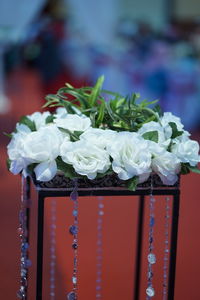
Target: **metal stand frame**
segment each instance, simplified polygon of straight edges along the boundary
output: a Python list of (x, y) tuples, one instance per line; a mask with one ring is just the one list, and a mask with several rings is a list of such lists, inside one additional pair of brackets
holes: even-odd
[[(140, 295), (141, 265), (142, 243), (144, 218), (145, 196), (150, 196), (150, 184), (144, 187), (140, 187), (135, 191), (130, 191), (123, 187), (109, 187), (79, 188), (78, 191), (80, 196), (139, 196), (138, 217), (137, 242), (135, 272), (134, 285), (135, 287), (133, 295), (133, 300), (139, 300)], [(43, 263), (43, 241), (44, 219), (44, 202), (46, 197), (69, 197), (72, 190), (72, 188), (64, 188), (52, 187), (47, 185), (43, 187), (34, 180), (33, 181), (38, 197), (38, 212), (37, 235), (37, 257), (36, 292), (36, 300), (42, 300)], [(168, 293), (168, 300), (174, 300), (175, 279), (176, 263), (178, 228), (179, 207), (180, 201), (180, 196), (179, 183), (176, 186), (168, 187), (162, 185), (153, 189), (153, 195), (166, 195), (173, 196), (172, 218), (171, 231), (170, 255), (169, 266)], [(28, 177), (26, 181), (27, 189), (27, 193), (30, 194), (30, 181)]]

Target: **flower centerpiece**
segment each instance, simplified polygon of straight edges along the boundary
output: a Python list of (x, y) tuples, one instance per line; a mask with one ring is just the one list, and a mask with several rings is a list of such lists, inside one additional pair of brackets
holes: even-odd
[(10, 135), (11, 140), (7, 147), (8, 153), (8, 168), (14, 175), (22, 172), (25, 176), (30, 173), (34, 173), (38, 181), (49, 181), (59, 172), (70, 179), (77, 178), (86, 178), (90, 180), (107, 175), (116, 174), (126, 185), (130, 190), (135, 190), (138, 184), (146, 181), (152, 173), (157, 174), (165, 185), (174, 185), (178, 179), (178, 174), (186, 174), (192, 171), (200, 173), (197, 166), (200, 159), (198, 142), (190, 139), (190, 133), (185, 130), (181, 120), (170, 112), (162, 113), (156, 101), (149, 102), (141, 99), (139, 95), (135, 93), (125, 97), (117, 93), (101, 89), (104, 79), (102, 75), (93, 87), (87, 87), (75, 88), (69, 84), (59, 89), (55, 95), (47, 95), (45, 107), (55, 107), (55, 112), (38, 112), (22, 117), (16, 125), (15, 131)]

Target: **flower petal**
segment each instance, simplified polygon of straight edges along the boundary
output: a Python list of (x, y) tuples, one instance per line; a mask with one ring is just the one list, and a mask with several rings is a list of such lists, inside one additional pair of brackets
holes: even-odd
[(56, 174), (57, 170), (57, 165), (55, 160), (51, 161), (43, 162), (39, 164), (35, 167), (34, 171), (36, 175), (36, 179), (40, 181), (48, 181), (52, 179)]

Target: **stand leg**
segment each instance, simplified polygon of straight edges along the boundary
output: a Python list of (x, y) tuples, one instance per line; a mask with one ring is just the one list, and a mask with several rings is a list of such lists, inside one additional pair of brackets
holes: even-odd
[(175, 279), (176, 263), (177, 248), (178, 228), (179, 206), (180, 206), (180, 195), (178, 192), (173, 198), (173, 207), (172, 218), (171, 237), (171, 245), (169, 269), (169, 273), (168, 292), (168, 300), (173, 300), (174, 298)]
[(141, 264), (142, 250), (142, 246), (143, 228), (144, 210), (145, 200), (145, 196), (141, 195), (139, 199), (138, 216), (138, 222), (137, 239), (136, 258), (135, 277), (135, 283), (133, 299), (135, 300), (139, 300), (140, 286), (140, 282)]
[(44, 198), (39, 192), (38, 199), (38, 222), (37, 241), (37, 270), (36, 289), (36, 300), (42, 300), (42, 288), (43, 268), (43, 237), (44, 217)]

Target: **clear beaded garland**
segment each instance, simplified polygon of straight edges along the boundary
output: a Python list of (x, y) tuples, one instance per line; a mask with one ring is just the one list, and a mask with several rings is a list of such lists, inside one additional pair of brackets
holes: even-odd
[(157, 263), (156, 262), (156, 256), (153, 252), (154, 248), (153, 244), (154, 240), (154, 235), (155, 215), (155, 199), (152, 193), (153, 189), (152, 179), (151, 182), (151, 191), (149, 199), (149, 239), (148, 254), (147, 258), (148, 262), (147, 281), (146, 298), (148, 300), (152, 298), (155, 294), (155, 290), (153, 286), (153, 264)]
[(167, 197), (165, 199), (165, 233), (164, 250), (164, 254), (163, 271), (163, 283), (162, 298), (163, 300), (167, 300), (167, 290), (168, 282), (167, 284), (168, 278), (168, 269), (169, 263), (168, 265), (169, 259), (169, 222), (170, 214), (169, 209), (170, 211), (170, 207), (169, 203), (170, 199), (171, 198)]
[(55, 300), (55, 280), (56, 262), (56, 201), (57, 200), (53, 199), (51, 201), (51, 214), (50, 219), (51, 217), (50, 234), (50, 292), (50, 300)]
[(29, 199), (27, 199), (27, 193), (25, 183), (25, 179), (23, 175), (22, 174), (21, 181), (21, 205), (19, 215), (19, 224), (18, 233), (20, 237), (21, 244), (20, 265), (20, 287), (17, 293), (17, 297), (20, 299), (25, 300), (27, 299), (28, 275), (28, 269), (31, 265), (31, 262), (28, 256), (29, 243), (28, 228), (28, 214), (29, 206), (28, 208), (29, 202), (28, 204)]
[(74, 221), (72, 225), (70, 226), (69, 231), (70, 234), (73, 235), (72, 250), (73, 248), (74, 254), (73, 267), (72, 284), (73, 286), (72, 291), (67, 294), (67, 300), (76, 300), (78, 299), (77, 290), (78, 286), (77, 285), (78, 278), (77, 280), (78, 267), (77, 269), (78, 250), (78, 229), (79, 231), (78, 224), (78, 183), (77, 179), (74, 179), (74, 187), (70, 195), (70, 198), (73, 202), (73, 210), (72, 214), (74, 218)]
[(104, 209), (103, 198), (104, 197), (100, 196), (98, 198), (98, 208), (97, 227), (97, 247), (96, 266), (96, 299), (102, 299), (102, 249), (102, 233), (103, 223)]

